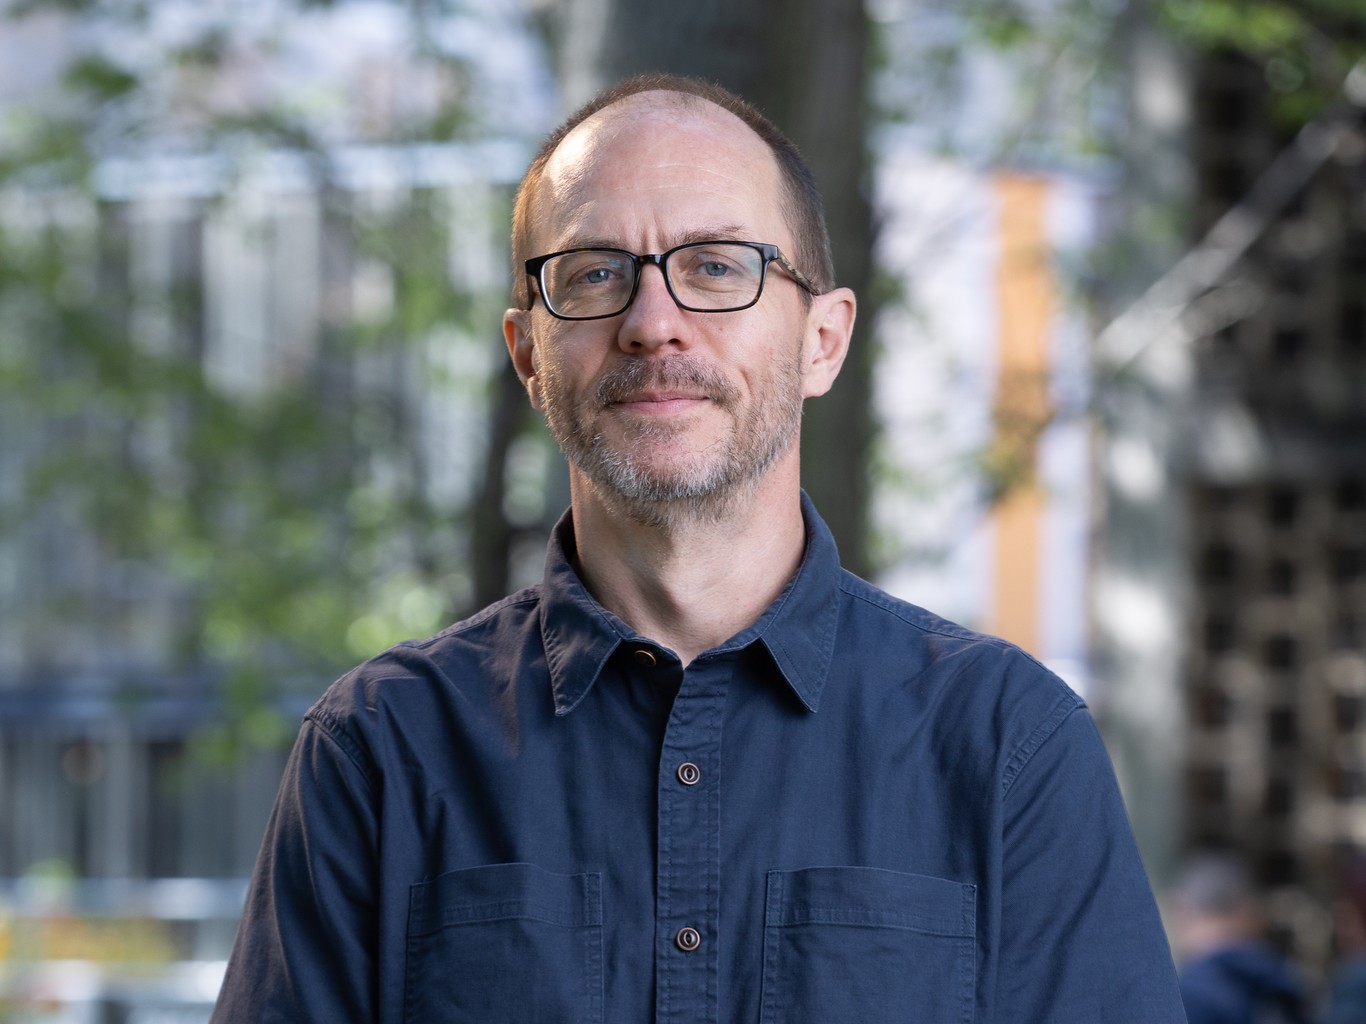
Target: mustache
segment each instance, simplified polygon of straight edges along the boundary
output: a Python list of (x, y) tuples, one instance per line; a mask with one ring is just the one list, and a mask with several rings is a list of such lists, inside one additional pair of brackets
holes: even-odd
[(614, 364), (599, 378), (596, 388), (596, 397), (601, 408), (627, 399), (643, 390), (676, 390), (701, 394), (724, 408), (738, 401), (738, 390), (722, 373), (689, 357), (676, 356), (662, 361), (630, 360)]

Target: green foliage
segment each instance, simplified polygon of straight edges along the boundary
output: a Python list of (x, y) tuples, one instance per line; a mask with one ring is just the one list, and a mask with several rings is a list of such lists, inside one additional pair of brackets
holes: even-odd
[(127, 70), (104, 58), (97, 56), (91, 56), (77, 60), (67, 69), (64, 79), (66, 86), (87, 102), (100, 103), (124, 97), (136, 90), (140, 84), (139, 78)]
[(1019, 46), (1037, 40), (1037, 31), (1026, 13), (1016, 2), (996, 2), (973, 4), (966, 8), (967, 18), (978, 37), (992, 47), (1003, 49)]
[(1338, 96), (1345, 76), (1366, 56), (1366, 6), (1358, 0), (1165, 0), (1161, 8), (1163, 23), (1177, 38), (1203, 49), (1240, 52), (1261, 67), (1274, 99), (1274, 112), (1289, 129), (1309, 121)]
[(102, 5), (102, 0), (17, 0), (10, 5), (7, 13), (10, 18), (15, 20), (32, 15), (47, 12), (57, 11), (75, 14), (88, 14), (97, 11)]
[[(468, 588), (456, 534), (469, 512), (431, 484), (430, 431), (408, 385), (418, 379), (426, 396), (449, 387), (451, 402), (478, 392), (482, 380), (452, 382), (428, 364), (436, 340), (466, 336), (497, 313), (450, 277), (452, 191), (396, 185), (373, 207), (355, 202), (336, 181), (325, 128), (286, 96), (225, 105), (211, 77), (246, 45), (219, 24), (206, 25), (134, 70), (96, 54), (79, 55), (51, 91), (0, 115), (0, 475), (0, 563), (30, 563), (46, 548), (63, 549), (83, 570), (66, 578), (54, 570), (35, 592), (0, 591), (0, 615), (18, 623), (39, 650), (55, 631), (91, 648), (105, 644), (158, 670), (219, 678), (226, 688), (224, 720), (204, 734), (203, 749), (218, 758), (248, 746), (284, 743), (293, 731), (275, 709), (285, 692), (315, 693), (338, 670), (400, 639), (432, 632), (465, 606)], [(383, 301), (355, 310), (335, 305), (337, 278), (325, 281), (309, 354), (248, 385), (227, 379), (204, 358), (207, 286), (193, 265), (149, 275), (139, 270), (139, 205), (98, 193), (96, 171), (110, 155), (131, 159), (188, 145), (221, 162), (217, 194), (184, 200), (178, 223), (203, 225), (255, 200), (251, 162), (268, 153), (301, 155), (311, 174), (329, 259), (367, 268), (392, 285)], [(438, 139), (468, 120), (456, 96), (367, 143)], [(128, 27), (144, 12), (115, 3), (33, 3), (15, 13), (75, 9)], [(408, 10), (418, 38), (433, 5), (414, 2)], [(272, 229), (267, 221), (257, 242), (268, 253)], [(440, 57), (453, 82), (460, 80), (455, 61)]]
[[(966, 31), (952, 39), (940, 33), (913, 54), (913, 66), (902, 69), (901, 79), (923, 83), (921, 100), (929, 117), (953, 93), (955, 76), (965, 60), (987, 46), (1013, 70), (1012, 91), (1001, 100), (1009, 106), (1011, 130), (998, 140), (1000, 159), (1036, 158), (1052, 152), (1114, 154), (1124, 131), (1106, 113), (1127, 61), (1129, 34), (1135, 22), (1149, 19), (1175, 41), (1196, 51), (1240, 53), (1263, 71), (1272, 99), (1272, 113), (1288, 131), (1306, 123), (1339, 98), (1345, 77), (1366, 55), (1366, 4), (1359, 0), (1161, 0), (1142, 9), (1105, 0), (1063, 0), (1050, 4), (1024, 4), (1016, 0), (964, 0), (952, 5)], [(891, 120), (915, 116), (903, 85), (893, 104), (884, 104)], [(883, 64), (894, 65), (897, 57), (884, 53)], [(1066, 135), (1061, 147), (1052, 135)]]

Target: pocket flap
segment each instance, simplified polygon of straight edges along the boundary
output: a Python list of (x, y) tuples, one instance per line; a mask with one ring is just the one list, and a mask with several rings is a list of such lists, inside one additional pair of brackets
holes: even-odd
[(768, 872), (766, 923), (771, 926), (791, 926), (815, 924), (902, 928), (929, 934), (956, 937), (972, 937), (975, 933), (976, 886), (935, 877), (868, 867), (835, 866)]
[(423, 935), (450, 926), (504, 919), (526, 918), (564, 927), (597, 926), (601, 924), (600, 874), (596, 873), (565, 875), (553, 873), (528, 863), (508, 863), (474, 867), (452, 871), (412, 886), (410, 897), (409, 936)]

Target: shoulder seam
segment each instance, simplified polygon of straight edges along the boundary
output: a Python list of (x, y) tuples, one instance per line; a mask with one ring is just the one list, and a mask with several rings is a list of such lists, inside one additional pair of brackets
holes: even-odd
[(311, 723), (330, 741), (341, 750), (361, 774), (367, 786), (373, 790), (375, 786), (374, 776), (360, 748), (346, 730), (344, 720), (334, 712), (324, 707), (316, 705), (305, 714), (305, 723)]
[(1069, 716), (1086, 706), (1074, 694), (1064, 693), (1040, 723), (1017, 749), (1007, 763), (1002, 775), (1002, 794), (1007, 793), (1016, 779), (1035, 754), (1049, 738), (1053, 736)]

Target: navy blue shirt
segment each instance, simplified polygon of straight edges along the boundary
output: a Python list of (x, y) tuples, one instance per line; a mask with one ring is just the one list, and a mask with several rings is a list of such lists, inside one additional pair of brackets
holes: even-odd
[(544, 580), (425, 641), (400, 645), (341, 678), (306, 715), (267, 833), (214, 1020), (224, 1022), (613, 1022), (789, 1024), (847, 1022), (1080, 1024), (1184, 1022), (1174, 968), (1105, 751), (1085, 705), (1058, 679), (1015, 646), (956, 627), (841, 570), (829, 531), (803, 497), (808, 539), (800, 571), (757, 622), (686, 666), (590, 597), (572, 566), (573, 526), (567, 515), (551, 543)]

